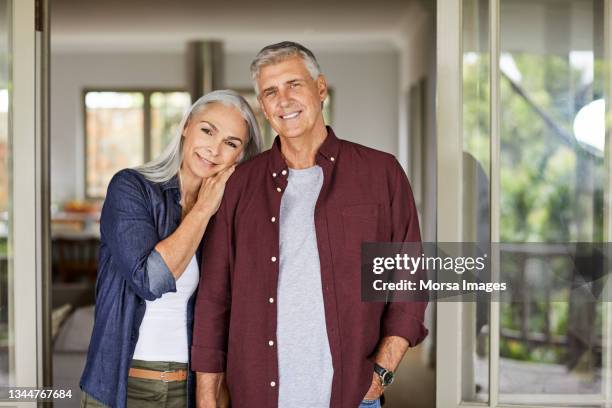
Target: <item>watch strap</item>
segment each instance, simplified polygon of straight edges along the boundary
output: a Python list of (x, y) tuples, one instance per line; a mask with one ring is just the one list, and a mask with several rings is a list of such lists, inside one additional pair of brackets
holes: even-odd
[(376, 363), (374, 365), (374, 370), (381, 380), (382, 386), (386, 386), (390, 385), (393, 381), (394, 377), (394, 373), (392, 371), (388, 370), (381, 366)]

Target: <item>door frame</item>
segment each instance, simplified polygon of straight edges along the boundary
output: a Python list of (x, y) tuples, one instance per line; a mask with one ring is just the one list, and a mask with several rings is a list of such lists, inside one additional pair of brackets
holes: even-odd
[[(46, 185), (42, 176), (49, 161), (43, 155), (43, 141), (48, 121), (48, 104), (43, 102), (47, 96), (48, 81), (43, 79), (48, 73), (42, 51), (44, 44), (43, 30), (37, 32), (37, 10), (47, 1), (25, 0), (11, 0), (10, 51), (11, 58), (9, 100), (9, 135), (11, 176), (10, 181), (10, 226), (9, 230), (12, 252), (9, 269), (9, 336), (13, 349), (9, 365), (9, 378), (12, 386), (41, 388), (44, 384), (43, 349), (43, 340), (49, 329), (50, 311), (47, 319), (43, 319), (43, 301), (48, 301), (47, 290), (43, 285), (44, 266), (43, 255), (46, 251), (42, 232), (45, 212), (43, 189)], [(36, 406), (36, 402), (20, 403), (19, 406)], [(15, 406), (15, 403), (0, 402), (0, 406)]]

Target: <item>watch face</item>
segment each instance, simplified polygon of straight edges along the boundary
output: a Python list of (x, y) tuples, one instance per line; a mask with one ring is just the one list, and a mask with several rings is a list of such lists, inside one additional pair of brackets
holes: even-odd
[(392, 384), (394, 379), (394, 375), (392, 372), (386, 371), (382, 378), (382, 382), (384, 386), (387, 386)]

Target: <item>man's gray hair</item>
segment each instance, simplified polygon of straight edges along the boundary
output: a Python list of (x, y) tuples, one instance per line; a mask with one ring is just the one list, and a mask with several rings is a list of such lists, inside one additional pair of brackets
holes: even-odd
[(237, 109), (245, 121), (248, 129), (248, 137), (240, 161), (245, 161), (258, 154), (261, 150), (263, 143), (258, 123), (254, 113), (246, 100), (233, 90), (216, 90), (201, 97), (186, 111), (173, 138), (160, 156), (145, 164), (134, 168), (151, 181), (161, 183), (169, 180), (178, 174), (183, 158), (184, 129), (191, 117), (209, 105), (215, 103), (220, 103)]
[(275, 44), (269, 45), (260, 50), (251, 64), (250, 68), (252, 79), (256, 93), (259, 94), (257, 82), (261, 68), (267, 66), (276, 64), (297, 56), (302, 58), (307, 69), (313, 79), (317, 79), (322, 71), (314, 55), (309, 49), (298, 43), (289, 41), (285, 41)]

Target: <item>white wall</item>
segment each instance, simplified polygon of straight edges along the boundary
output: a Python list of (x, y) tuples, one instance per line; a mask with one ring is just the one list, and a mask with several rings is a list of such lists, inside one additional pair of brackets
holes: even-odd
[[(59, 202), (69, 199), (83, 197), (84, 180), (82, 89), (95, 87), (133, 88), (144, 87), (184, 87), (185, 69), (183, 54), (160, 53), (121, 54), (117, 53), (91, 54), (52, 53), (51, 68), (51, 177), (52, 202)], [(334, 129), (339, 137), (392, 153), (397, 155), (398, 121), (399, 54), (393, 51), (367, 52), (333, 52), (318, 53), (314, 50), (334, 92), (333, 113)], [(254, 53), (229, 53), (226, 57), (226, 83), (229, 88), (251, 88), (250, 76), (248, 68)]]

